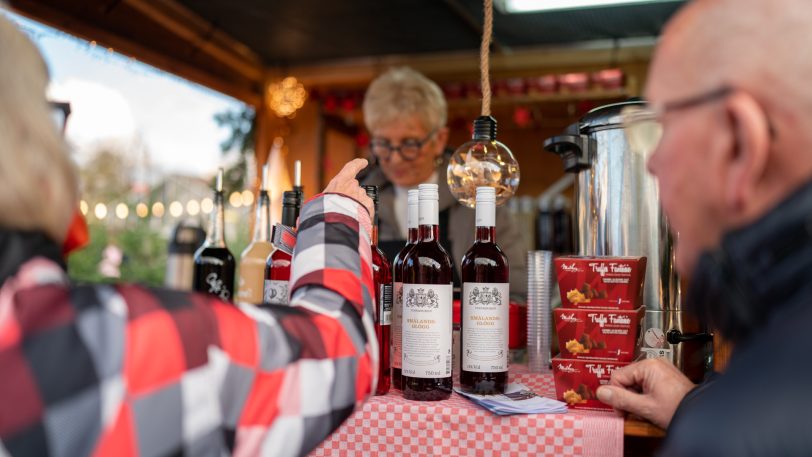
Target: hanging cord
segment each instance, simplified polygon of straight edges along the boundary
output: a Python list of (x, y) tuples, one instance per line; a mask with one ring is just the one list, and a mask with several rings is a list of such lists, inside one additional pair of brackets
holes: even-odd
[(481, 116), (489, 116), (491, 113), (491, 88), (489, 78), (489, 53), (492, 36), (493, 8), (493, 0), (484, 0), (484, 23), (480, 54), (481, 85), (482, 87), (482, 105)]

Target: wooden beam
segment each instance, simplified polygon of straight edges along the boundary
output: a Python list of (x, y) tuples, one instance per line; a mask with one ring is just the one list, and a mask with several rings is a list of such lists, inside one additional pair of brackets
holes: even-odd
[(195, 50), (201, 51), (218, 60), (241, 74), (247, 79), (254, 81), (261, 81), (263, 71), (261, 59), (245, 45), (218, 29), (212, 24), (177, 2), (173, 0), (123, 0), (123, 2), (158, 24), (192, 44)]
[(261, 101), (259, 89), (252, 88), (249, 84), (243, 85), (236, 84), (211, 74), (204, 69), (188, 64), (149, 48), (129, 39), (116, 34), (54, 8), (33, 0), (12, 0), (11, 5), (16, 12), (29, 18), (46, 24), (89, 41), (94, 41), (105, 47), (111, 48), (126, 55), (135, 57), (143, 62), (231, 96), (256, 107)]
[[(355, 86), (366, 85), (384, 69), (393, 66), (410, 66), (438, 81), (458, 79), (469, 74), (471, 80), (479, 79), (479, 51), (470, 52), (440, 53), (428, 55), (398, 55), (337, 61), (314, 65), (293, 66), (286, 70), (308, 87), (329, 86)], [(547, 69), (557, 69), (568, 68), (572, 71), (585, 67), (606, 68), (612, 63), (621, 66), (628, 64), (648, 63), (654, 48), (654, 39), (622, 40), (620, 49), (613, 51), (613, 42), (596, 42), (570, 46), (517, 49), (505, 54), (492, 54), (490, 60), (492, 78), (501, 74), (521, 75), (542, 74)]]

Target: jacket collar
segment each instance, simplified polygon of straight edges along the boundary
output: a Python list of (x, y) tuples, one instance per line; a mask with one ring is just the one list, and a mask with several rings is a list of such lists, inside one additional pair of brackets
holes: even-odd
[(811, 296), (812, 290), (812, 180), (754, 223), (726, 234), (718, 248), (705, 253), (700, 257), (687, 298), (687, 308), (735, 343), (742, 341), (767, 320), (772, 312), (798, 298)]
[(36, 257), (43, 257), (56, 263), (64, 270), (65, 266), (60, 247), (46, 235), (41, 232), (16, 230), (0, 228), (0, 287), (10, 277), (14, 276), (23, 264)]

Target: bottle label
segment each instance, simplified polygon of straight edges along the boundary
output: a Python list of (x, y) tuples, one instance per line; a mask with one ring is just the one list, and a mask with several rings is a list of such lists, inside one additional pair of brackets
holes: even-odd
[(443, 378), (452, 376), (452, 285), (422, 284), (403, 284), (402, 347), (402, 373), (407, 376), (422, 378)]
[(378, 324), (387, 326), (391, 325), (392, 321), (393, 293), (393, 289), (392, 284), (381, 284), (379, 287)]
[(402, 282), (393, 282), (393, 288), (394, 300), (392, 318), (392, 361), (391, 361), (393, 368), (402, 368), (402, 354), (401, 350), (402, 340), (403, 284)]
[(472, 372), (501, 372), (508, 371), (509, 288), (509, 283), (477, 283), (467, 282), (463, 284), (462, 307), (462, 362), (461, 369)]
[(225, 284), (224, 280), (220, 278), (218, 274), (213, 271), (206, 276), (205, 281), (208, 288), (208, 293), (217, 296), (221, 299), (228, 302), (231, 298), (231, 292)]
[(285, 305), (289, 304), (288, 297), (288, 281), (270, 280), (265, 280), (264, 285), (264, 303)]

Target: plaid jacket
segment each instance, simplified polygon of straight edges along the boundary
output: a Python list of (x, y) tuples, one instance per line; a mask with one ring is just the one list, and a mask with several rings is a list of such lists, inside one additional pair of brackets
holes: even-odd
[(303, 207), (291, 278), (291, 307), (232, 305), (204, 295), (126, 285), (72, 286), (56, 264), (38, 257), (28, 262), (0, 287), (0, 455), (74, 456), (257, 455), (304, 455), (318, 445), (376, 388), (377, 346), (372, 318), (372, 280), (369, 215), (362, 205), (342, 195), (327, 194), (316, 197)]

